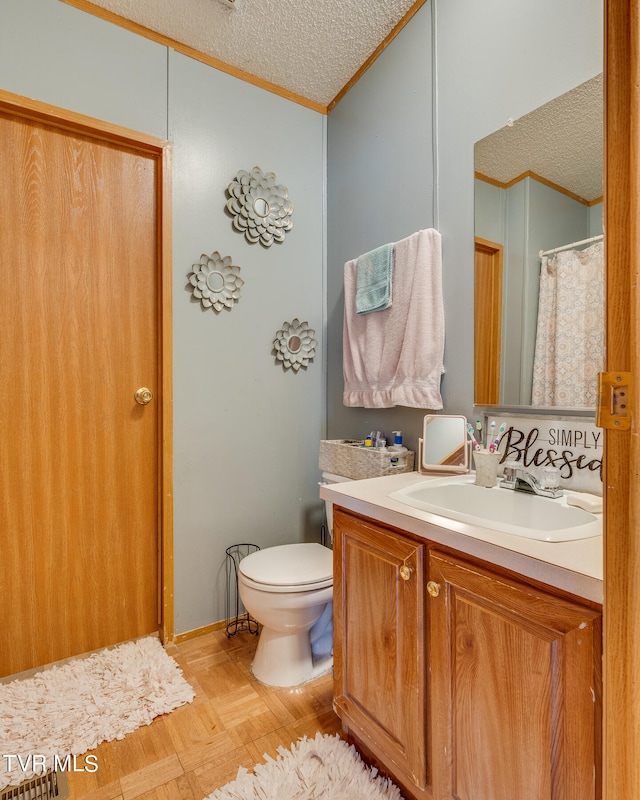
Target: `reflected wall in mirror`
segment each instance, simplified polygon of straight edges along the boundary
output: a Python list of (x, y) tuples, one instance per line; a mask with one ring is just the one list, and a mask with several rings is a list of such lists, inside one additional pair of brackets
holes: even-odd
[[(554, 271), (572, 252), (588, 254), (575, 256), (584, 261), (593, 250), (602, 263), (602, 230), (603, 94), (600, 74), (475, 144), (475, 404), (482, 405), (557, 407), (566, 410), (592, 407), (598, 369), (588, 367), (587, 392), (570, 392), (573, 375), (551, 393), (541, 393), (534, 388), (534, 357), (538, 376), (546, 374), (541, 341), (536, 355), (539, 307), (548, 315), (547, 305), (540, 306), (541, 267)], [(602, 342), (605, 334), (601, 315), (595, 314), (585, 338)], [(584, 317), (579, 308), (594, 308), (593, 297), (580, 299), (568, 327), (575, 333), (575, 321)], [(575, 339), (573, 344), (555, 346), (575, 352), (582, 346)], [(577, 300), (577, 289), (572, 282), (569, 293)]]
[(449, 472), (460, 473), (469, 471), (469, 452), (466, 417), (453, 415), (425, 415), (423, 423), (423, 429), (421, 463), (423, 470), (430, 472)]

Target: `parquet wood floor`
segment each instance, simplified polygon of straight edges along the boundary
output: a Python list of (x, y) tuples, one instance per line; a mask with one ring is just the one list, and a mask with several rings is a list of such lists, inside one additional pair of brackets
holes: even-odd
[(279, 745), (288, 748), (302, 735), (314, 736), (317, 731), (330, 734), (340, 733), (340, 722), (332, 709), (332, 675), (294, 689), (281, 689), (265, 686), (256, 681), (249, 669), (258, 637), (242, 632), (228, 640), (224, 631), (217, 631), (167, 648), (196, 692), (193, 703), (157, 718), (148, 726), (138, 729), (120, 741), (104, 743), (90, 753), (98, 759), (96, 772), (68, 772), (69, 799), (100, 800), (203, 800), (214, 790), (234, 779), (240, 765), (250, 769), (267, 753), (275, 757)]

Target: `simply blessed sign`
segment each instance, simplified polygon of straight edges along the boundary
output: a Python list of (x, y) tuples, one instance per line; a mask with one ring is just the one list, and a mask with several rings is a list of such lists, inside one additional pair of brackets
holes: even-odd
[(553, 465), (559, 469), (562, 487), (602, 495), (602, 455), (603, 431), (592, 422), (578, 418), (557, 420), (551, 418), (513, 417), (506, 416), (487, 416), (487, 427), (493, 420), (497, 431), (502, 423), (506, 423), (506, 428), (500, 443), (499, 450), (502, 454), (501, 465), (508, 460), (515, 460), (535, 475), (538, 467)]

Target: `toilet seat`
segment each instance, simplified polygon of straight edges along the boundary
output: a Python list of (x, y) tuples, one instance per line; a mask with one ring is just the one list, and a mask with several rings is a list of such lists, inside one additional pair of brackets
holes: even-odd
[(319, 543), (299, 543), (269, 547), (251, 554), (244, 558), (239, 565), (240, 578), (249, 586), (269, 592), (300, 592), (317, 590), (333, 585), (333, 552)]

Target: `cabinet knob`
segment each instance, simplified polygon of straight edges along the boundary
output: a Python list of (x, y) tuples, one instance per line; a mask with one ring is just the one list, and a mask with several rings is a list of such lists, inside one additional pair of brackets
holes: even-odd
[(411, 568), (406, 565), (401, 566), (399, 572), (401, 578), (406, 581), (410, 579), (411, 573)]
[(440, 585), (432, 580), (427, 583), (427, 591), (431, 597), (438, 597), (440, 592)]

